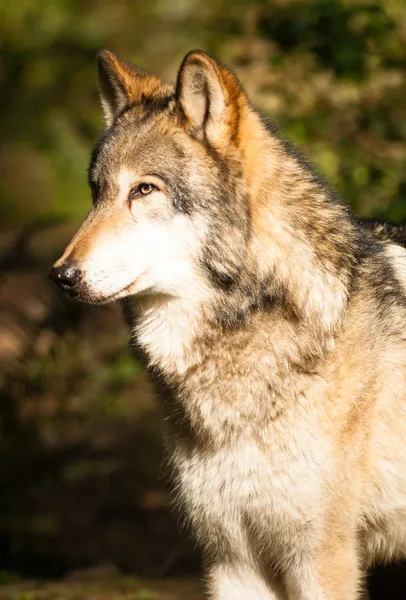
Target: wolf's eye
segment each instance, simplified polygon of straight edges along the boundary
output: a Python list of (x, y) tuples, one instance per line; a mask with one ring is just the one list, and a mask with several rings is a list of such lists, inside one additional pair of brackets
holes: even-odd
[(150, 183), (141, 183), (136, 187), (132, 188), (129, 193), (129, 200), (135, 199), (136, 197), (145, 196), (149, 194), (154, 190), (158, 188), (154, 185)]
[(140, 184), (139, 188), (138, 188), (140, 193), (143, 195), (147, 195), (152, 192), (157, 187), (152, 184), (148, 183), (142, 183), (144, 184)]

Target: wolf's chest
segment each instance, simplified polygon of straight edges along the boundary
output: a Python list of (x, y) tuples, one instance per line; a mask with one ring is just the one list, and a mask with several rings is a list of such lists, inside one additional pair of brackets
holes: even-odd
[(281, 449), (274, 449), (273, 455), (268, 455), (251, 440), (238, 443), (234, 447), (211, 453), (187, 453), (179, 449), (175, 452), (174, 458), (178, 474), (177, 487), (179, 499), (199, 537), (204, 539), (220, 537), (227, 539), (228, 544), (241, 546), (241, 538), (254, 531), (264, 531), (269, 536), (277, 537), (279, 532), (286, 530), (287, 522), (292, 530), (292, 524), (300, 525), (311, 519), (316, 506), (320, 506), (319, 498), (320, 494), (316, 466), (309, 456), (301, 452), (297, 454)]

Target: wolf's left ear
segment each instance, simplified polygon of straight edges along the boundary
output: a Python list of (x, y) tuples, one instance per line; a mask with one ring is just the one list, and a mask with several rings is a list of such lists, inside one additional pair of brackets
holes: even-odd
[(158, 78), (144, 70), (122, 60), (108, 50), (104, 50), (98, 54), (99, 87), (103, 114), (107, 126), (111, 125), (115, 119), (122, 111), (139, 102), (142, 97), (151, 97), (160, 92), (164, 86)]
[(186, 118), (187, 125), (193, 133), (200, 137), (205, 135), (209, 141), (215, 145), (223, 143), (233, 142), (237, 144), (242, 105), (246, 102), (245, 95), (236, 77), (228, 70), (202, 51), (191, 51), (185, 58), (181, 66), (178, 76), (176, 91), (177, 100)]

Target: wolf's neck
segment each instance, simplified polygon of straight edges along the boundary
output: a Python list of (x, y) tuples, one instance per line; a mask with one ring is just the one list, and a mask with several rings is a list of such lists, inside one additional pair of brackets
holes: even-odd
[[(189, 375), (197, 370), (203, 372), (210, 362), (211, 379), (215, 380), (217, 376), (223, 379), (225, 374), (223, 362), (228, 364), (226, 372), (235, 370), (237, 377), (238, 369), (236, 364), (231, 365), (232, 356), (244, 357), (241, 363), (247, 363), (246, 349), (250, 348), (255, 353), (257, 346), (266, 347), (268, 367), (267, 380), (285, 378), (284, 372), (292, 361), (298, 367), (303, 359), (306, 363), (322, 357), (334, 347), (333, 335), (325, 336), (322, 340), (310, 334), (306, 327), (298, 326), (296, 319), (285, 315), (281, 308), (275, 307), (274, 311), (268, 306), (266, 311), (257, 310), (246, 315), (246, 320), (240, 323), (237, 328), (225, 328), (221, 323), (219, 305), (217, 311), (214, 301), (179, 298), (131, 298), (129, 304), (131, 314), (131, 329), (133, 340), (146, 359), (147, 366), (152, 370), (156, 369), (168, 382), (186, 382)], [(284, 344), (280, 345), (275, 342), (278, 336), (283, 336)], [(251, 369), (252, 376), (255, 377), (256, 366), (253, 362)]]
[(182, 377), (191, 366), (199, 362), (199, 349), (196, 341), (199, 336), (198, 332), (202, 325), (202, 300), (161, 297), (156, 298), (140, 298), (130, 299), (129, 304), (131, 315), (131, 331), (134, 341), (146, 358), (147, 364), (150, 368), (156, 368), (169, 378)]
[[(205, 306), (198, 307), (180, 300), (172, 300), (168, 302), (146, 304), (134, 319), (132, 328), (138, 347), (146, 357), (152, 375), (158, 385), (157, 390), (162, 400), (168, 423), (173, 434), (183, 439), (223, 445), (242, 436), (249, 436), (255, 427), (259, 431), (281, 415), (286, 414), (309, 385), (317, 387), (316, 371), (318, 359), (314, 354), (313, 341), (300, 334), (293, 322), (289, 322), (282, 312), (254, 313), (247, 323), (230, 330), (223, 329), (209, 318)], [(139, 300), (135, 300), (133, 308), (140, 311)]]

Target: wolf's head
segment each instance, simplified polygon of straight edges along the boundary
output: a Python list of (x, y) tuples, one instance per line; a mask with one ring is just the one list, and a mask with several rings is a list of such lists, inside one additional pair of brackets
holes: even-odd
[(99, 83), (106, 128), (94, 150), (89, 170), (89, 178), (93, 196), (93, 206), (85, 222), (54, 267), (51, 275), (71, 296), (91, 302), (103, 302), (139, 293), (178, 295), (194, 293), (210, 285), (210, 280), (226, 286), (238, 276), (248, 243), (250, 217), (242, 171), (242, 125), (251, 113), (246, 97), (235, 76), (204, 53), (197, 51), (188, 54), (181, 65), (175, 90), (148, 73), (121, 60), (106, 50), (99, 55)]
[(290, 314), (309, 319), (328, 332), (338, 323), (345, 305), (353, 257), (348, 215), (305, 162), (273, 133), (251, 106), (235, 75), (203, 52), (193, 51), (184, 58), (174, 89), (146, 71), (122, 61), (106, 50), (99, 55), (99, 84), (106, 127), (93, 153), (89, 172), (94, 204), (86, 220), (51, 271), (51, 277), (73, 297), (95, 304), (134, 295), (165, 298), (220, 298), (226, 315), (233, 315), (277, 301), (288, 307)]

